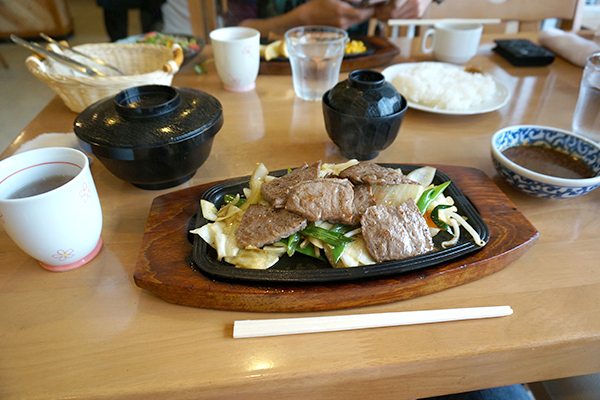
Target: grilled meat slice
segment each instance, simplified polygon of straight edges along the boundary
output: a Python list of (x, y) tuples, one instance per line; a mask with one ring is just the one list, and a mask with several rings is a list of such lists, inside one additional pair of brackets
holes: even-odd
[(307, 224), (306, 219), (298, 215), (282, 209), (275, 209), (263, 205), (253, 204), (248, 207), (243, 216), (236, 236), (238, 247), (243, 248), (250, 246), (260, 248), (265, 245), (273, 243), (281, 239), (289, 236), (305, 228)]
[(296, 213), (304, 217), (310, 221), (330, 221), (330, 222), (343, 221), (347, 224), (351, 223), (354, 193), (352, 184), (347, 179), (320, 179), (316, 180), (299, 182), (290, 192), (285, 207), (286, 210)]
[(370, 207), (361, 218), (362, 232), (368, 251), (377, 262), (402, 259), (428, 253), (434, 250), (433, 241), (425, 220), (420, 213), (413, 200), (411, 199), (398, 206), (390, 206), (378, 205)]
[(362, 162), (358, 164), (345, 169), (340, 173), (340, 177), (349, 179), (352, 183), (357, 184), (363, 183), (373, 185), (411, 184), (419, 184), (409, 179), (404, 175), (390, 168), (386, 168), (374, 163), (368, 162)]
[(376, 204), (371, 190), (371, 186), (366, 184), (359, 184), (354, 186), (353, 214), (352, 219), (352, 225), (358, 225), (362, 216), (366, 211), (370, 207)]
[(359, 184), (354, 186), (353, 190), (354, 192), (354, 196), (352, 206), (352, 217), (349, 219), (339, 220), (329, 219), (328, 221), (332, 223), (337, 223), (351, 225), (359, 225), (362, 216), (367, 209), (372, 206), (376, 204), (372, 193), (371, 186), (366, 184)]
[(289, 173), (270, 182), (262, 184), (261, 189), (262, 197), (274, 207), (277, 208), (284, 208), (290, 189), (300, 182), (307, 180), (313, 180), (318, 178), (318, 174), (322, 163), (319, 161), (309, 166), (306, 164), (303, 166), (294, 170)]

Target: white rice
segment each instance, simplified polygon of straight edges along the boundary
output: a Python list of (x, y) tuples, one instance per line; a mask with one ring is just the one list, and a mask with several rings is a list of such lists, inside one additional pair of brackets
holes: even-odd
[(491, 99), (496, 91), (496, 84), (492, 78), (483, 74), (466, 72), (463, 67), (434, 62), (422, 62), (402, 70), (392, 81), (397, 90), (410, 101), (418, 104), (436, 109), (457, 110), (463, 110), (475, 107)]

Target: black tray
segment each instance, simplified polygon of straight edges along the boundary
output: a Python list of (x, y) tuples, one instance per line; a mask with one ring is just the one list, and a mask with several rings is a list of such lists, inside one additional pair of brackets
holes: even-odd
[[(452, 247), (441, 250), (441, 243), (452, 237), (444, 231), (434, 237), (435, 252), (402, 260), (379, 263), (373, 265), (347, 268), (332, 268), (329, 263), (300, 254), (296, 254), (291, 258), (284, 254), (271, 269), (259, 270), (237, 268), (223, 261), (218, 261), (216, 251), (197, 235), (195, 235), (193, 257), (196, 269), (212, 278), (228, 280), (261, 283), (325, 284), (384, 278), (443, 264), (476, 251), (482, 248), (474, 243), (470, 235), (462, 227), (459, 241)], [(444, 194), (453, 198), (459, 214), (465, 217), (486, 244), (490, 237), (489, 229), (475, 208), (453, 182), (445, 189)], [(247, 187), (251, 177), (247, 176), (217, 184), (204, 192), (202, 199), (209, 201), (219, 208), (224, 204), (224, 196), (228, 194), (234, 195), (242, 192), (243, 188)], [(414, 165), (380, 164), (385, 167), (402, 169), (405, 174), (419, 167)], [(450, 180), (444, 173), (437, 171), (433, 183), (437, 185)], [(196, 228), (210, 222), (204, 219), (200, 207), (197, 215)], [(286, 170), (270, 172), (271, 176), (283, 176)]]

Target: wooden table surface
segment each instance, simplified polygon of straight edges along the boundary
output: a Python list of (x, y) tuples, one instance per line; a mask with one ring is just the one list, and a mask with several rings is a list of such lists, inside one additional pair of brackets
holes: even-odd
[[(235, 398), (240, 399), (406, 399), (600, 372), (600, 190), (571, 200), (546, 200), (528, 197), (503, 184), (494, 170), (490, 155), (490, 138), (496, 130), (515, 124), (539, 124), (570, 130), (582, 70), (559, 58), (547, 68), (515, 68), (490, 50), (494, 37), (484, 36), (479, 54), (471, 61), (506, 84), (514, 93), (509, 103), (499, 111), (473, 116), (446, 116), (409, 109), (395, 143), (376, 158), (377, 162), (455, 165), (479, 169), (488, 175), (540, 232), (539, 242), (519, 259), (498, 272), (477, 281), (421, 297), (383, 305), (343, 310), (305, 313), (255, 313), (213, 310), (171, 304), (134, 285), (133, 273), (153, 198), (184, 188), (249, 174), (259, 161), (273, 171), (321, 159), (326, 162), (345, 162), (325, 131), (320, 102), (305, 102), (295, 97), (290, 76), (258, 76), (255, 91), (239, 94), (223, 91), (212, 63), (208, 74), (196, 75), (189, 64), (177, 74), (173, 84), (204, 90), (223, 103), (225, 124), (217, 135), (209, 158), (188, 183), (164, 191), (144, 191), (114, 177), (96, 160), (91, 167), (104, 212), (103, 249), (93, 261), (78, 270), (62, 273), (49, 273), (14, 245), (3, 230), (0, 234), (0, 399), (94, 398), (163, 399)], [(437, 309), (505, 305), (513, 307), (514, 315), (493, 319), (251, 339), (232, 339), (232, 327), (235, 320)], [(75, 115), (55, 97), (1, 156), (8, 157), (23, 143), (45, 132), (71, 132)], [(422, 61), (429, 58), (405, 50), (393, 62)], [(210, 55), (210, 47), (195, 62)]]

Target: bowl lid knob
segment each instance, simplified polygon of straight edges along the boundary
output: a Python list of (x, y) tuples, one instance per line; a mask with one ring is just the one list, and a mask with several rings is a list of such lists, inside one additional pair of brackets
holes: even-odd
[(169, 86), (153, 85), (147, 85), (145, 86), (133, 87), (122, 91), (116, 95), (114, 101), (116, 110), (122, 117), (130, 119), (141, 119), (158, 117), (172, 112), (180, 105), (181, 101), (179, 94), (175, 89)]
[(380, 73), (376, 71), (368, 70), (355, 70), (350, 73), (348, 79), (351, 86), (357, 89), (362, 90), (369, 90), (376, 89), (383, 86), (385, 83), (385, 77)]

